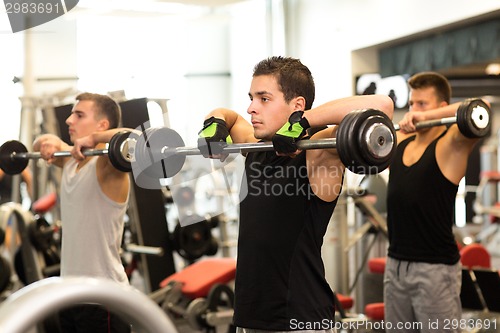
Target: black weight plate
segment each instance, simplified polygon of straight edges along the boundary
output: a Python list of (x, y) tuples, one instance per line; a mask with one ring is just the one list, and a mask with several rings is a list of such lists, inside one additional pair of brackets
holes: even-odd
[(395, 154), (397, 145), (396, 142), (396, 133), (392, 122), (388, 116), (379, 110), (367, 110), (365, 113), (366, 118), (362, 124), (360, 125), (358, 133), (359, 150), (364, 161), (374, 171), (366, 173), (369, 174), (379, 173), (389, 166)]
[(337, 142), (337, 146), (347, 151), (343, 155), (348, 158), (347, 164), (343, 163), (350, 171), (359, 174), (367, 174), (370, 170), (370, 165), (366, 163), (360, 151), (360, 145), (358, 135), (362, 123), (370, 116), (370, 112), (363, 110), (350, 112), (346, 117), (348, 117), (347, 122), (343, 124), (342, 134), (338, 139), (342, 141)]
[(206, 252), (206, 255), (209, 256), (213, 256), (216, 254), (217, 254), (219, 248), (219, 244), (217, 240), (217, 239), (212, 237), (210, 241), (210, 244)]
[(115, 134), (111, 139), (108, 145), (108, 156), (113, 166), (118, 170), (125, 172), (129, 172), (132, 170), (130, 154), (127, 143), (130, 136), (130, 140), (135, 140), (138, 138), (133, 139), (133, 132), (127, 131), (120, 131)]
[(25, 145), (18, 141), (13, 140), (4, 142), (0, 147), (0, 167), (6, 174), (13, 175), (19, 174), (28, 166), (29, 160), (26, 158), (12, 158), (13, 154), (20, 153), (26, 153), (27, 151)]
[(487, 104), (486, 104), (480, 99), (468, 99), (462, 102), (457, 111), (457, 125), (461, 133), (465, 136), (471, 138), (480, 138), (485, 136), (491, 131), (491, 111)]
[(350, 153), (352, 160), (352, 164), (349, 168), (349, 170), (357, 174), (368, 174), (373, 173), (372, 169), (371, 164), (366, 161), (361, 153), (361, 143), (359, 139), (359, 135), (362, 126), (366, 119), (371, 116), (371, 110), (360, 110), (356, 112), (356, 117), (350, 121), (348, 135), (349, 133), (348, 142), (350, 149)]
[(185, 217), (184, 220), (189, 219), (196, 222), (182, 227), (179, 222), (175, 228), (173, 234), (173, 243), (176, 250), (182, 257), (188, 260), (195, 260), (210, 252), (212, 245), (212, 239), (211, 228), (208, 222), (201, 217), (195, 214)]
[(358, 111), (353, 111), (346, 115), (342, 120), (338, 126), (336, 134), (336, 148), (340, 159), (346, 168), (350, 170), (355, 166), (353, 166), (354, 162), (351, 153), (352, 148), (349, 144), (349, 140), (350, 136), (349, 132), (350, 128), (350, 123), (354, 120), (357, 115)]

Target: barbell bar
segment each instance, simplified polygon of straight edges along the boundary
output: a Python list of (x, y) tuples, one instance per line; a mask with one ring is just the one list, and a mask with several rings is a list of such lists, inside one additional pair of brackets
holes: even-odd
[[(350, 112), (338, 126), (336, 137), (327, 139), (311, 140), (301, 140), (296, 143), (299, 150), (322, 149), (336, 148), (343, 164), (350, 170), (359, 174), (371, 174), (378, 173), (387, 168), (395, 153), (396, 143), (396, 134), (392, 123), (389, 117), (381, 111), (370, 109)], [(132, 168), (136, 181), (141, 178), (156, 180), (173, 177), (181, 170), (185, 162), (186, 157), (192, 155), (203, 155), (198, 147), (185, 147), (182, 138), (174, 130), (164, 127), (145, 129), (135, 144), (134, 153), (135, 158), (132, 162)], [(275, 150), (272, 142), (259, 142), (254, 143), (230, 144), (222, 148), (222, 154), (258, 152)]]
[[(337, 148), (341, 160), (348, 169), (359, 174), (373, 174), (384, 170), (389, 164), (395, 152), (396, 144), (396, 137), (393, 125), (389, 118), (383, 112), (371, 109), (350, 112), (338, 126), (336, 138), (313, 140), (302, 140), (297, 143), (299, 150)], [(122, 131), (115, 134), (110, 141), (107, 149), (91, 149), (83, 151), (83, 156), (94, 156), (107, 155), (115, 168), (124, 172), (133, 171), (136, 179), (144, 174), (157, 179), (172, 177), (182, 169), (187, 155), (202, 155), (198, 147), (185, 147), (182, 138), (172, 129), (162, 127), (145, 129), (141, 135), (127, 131)], [(3, 144), (0, 148), (0, 168), (9, 175), (18, 174), (26, 168), (30, 159), (38, 159), (42, 156), (39, 152), (28, 152), (25, 146), (19, 141), (12, 140)], [(258, 143), (232, 144), (223, 148), (222, 154), (243, 153), (275, 150), (271, 142), (260, 142)], [(54, 152), (54, 157), (71, 157), (70, 151)]]
[[(269, 151), (274, 150), (273, 143), (271, 142), (259, 142), (257, 143), (251, 143), (231, 144), (222, 148), (221, 154), (247, 153), (256, 152)], [(330, 139), (307, 140), (297, 141), (297, 148), (300, 150), (321, 149), (336, 148), (337, 145), (335, 137)], [(191, 155), (203, 155), (199, 148), (195, 147), (176, 147), (172, 148), (165, 146), (161, 150), (161, 154), (167, 157), (171, 154), (180, 154), (188, 156)]]
[[(38, 152), (21, 152), (19, 153), (13, 152), (11, 156), (12, 159), (40, 159), (42, 155)], [(106, 147), (106, 149), (96, 149), (86, 150), (81, 153), (85, 156), (97, 156), (106, 155), (110, 152), (109, 151)], [(53, 154), (54, 159), (55, 158), (66, 157), (70, 157), (72, 156), (70, 151), (58, 151)]]
[[(415, 124), (416, 129), (426, 128), (444, 125), (455, 124), (457, 120), (457, 116), (452, 116), (454, 117), (449, 117), (432, 120), (422, 121)], [(394, 125), (395, 130), (398, 131), (400, 130), (400, 126), (397, 122)]]
[[(491, 125), (491, 110), (485, 102), (477, 98), (469, 98), (462, 102), (456, 112), (456, 116), (424, 121), (419, 122), (415, 124), (416, 129), (427, 128), (436, 126), (457, 124), (460, 131), (464, 136), (471, 138), (479, 138), (483, 137), (489, 133)], [(394, 124), (394, 129), (397, 131), (401, 130), (399, 124)]]
[[(132, 156), (128, 147), (132, 139), (132, 132), (124, 130), (116, 133), (111, 139), (106, 149), (89, 149), (82, 152), (83, 156), (96, 156), (107, 155), (115, 168), (124, 172), (129, 172), (132, 170), (131, 163)], [(26, 146), (20, 142), (15, 140), (10, 140), (0, 146), (0, 168), (6, 173), (12, 175), (21, 173), (27, 166), (30, 159), (40, 159), (42, 155), (38, 152), (28, 152)], [(53, 154), (54, 158), (67, 157), (71, 157), (70, 151), (58, 151)]]

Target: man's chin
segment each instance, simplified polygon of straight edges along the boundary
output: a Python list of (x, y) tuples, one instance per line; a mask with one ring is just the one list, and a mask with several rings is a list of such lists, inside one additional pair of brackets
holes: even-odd
[(270, 141), (272, 137), (273, 136), (269, 136), (267, 133), (263, 133), (259, 131), (254, 131), (254, 136), (257, 140)]

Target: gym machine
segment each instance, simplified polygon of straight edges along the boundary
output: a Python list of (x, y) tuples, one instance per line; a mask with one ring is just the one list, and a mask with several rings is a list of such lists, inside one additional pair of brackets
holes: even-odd
[(131, 287), (123, 286), (108, 280), (78, 277), (68, 278), (52, 277), (34, 283), (16, 292), (0, 305), (0, 332), (24, 333), (52, 314), (72, 305), (80, 303), (97, 303), (105, 306), (131, 323), (135, 332), (145, 332), (156, 333), (160, 332), (171, 333), (176, 333), (177, 329), (160, 308), (150, 298)]

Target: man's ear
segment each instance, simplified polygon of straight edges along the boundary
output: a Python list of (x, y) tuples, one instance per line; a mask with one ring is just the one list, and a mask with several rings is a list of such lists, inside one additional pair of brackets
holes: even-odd
[(444, 107), (448, 105), (449, 105), (449, 103), (445, 101), (441, 101), (439, 104), (439, 107)]
[(103, 131), (109, 129), (110, 124), (108, 119), (104, 118), (103, 118), (99, 120), (97, 126), (98, 130), (99, 130)]
[(304, 97), (300, 96), (299, 96), (294, 99), (294, 109), (297, 111), (304, 111), (306, 106), (306, 102)]

